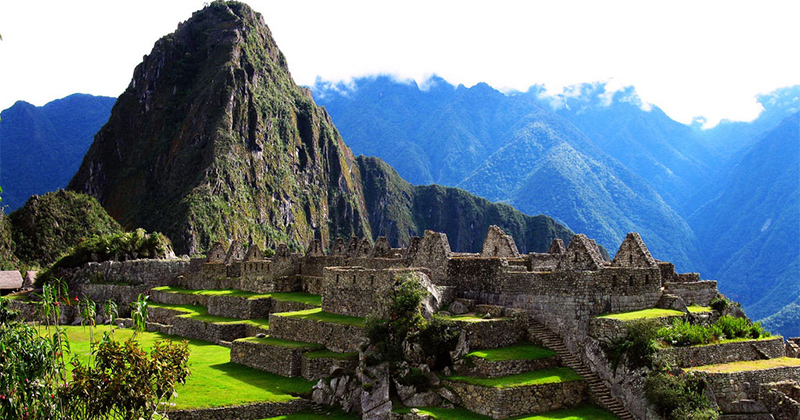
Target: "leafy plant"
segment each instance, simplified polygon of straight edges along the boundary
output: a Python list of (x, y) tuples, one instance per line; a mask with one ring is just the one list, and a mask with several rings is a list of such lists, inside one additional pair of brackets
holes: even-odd
[(149, 296), (144, 294), (139, 294), (138, 298), (136, 302), (131, 303), (131, 315), (133, 322), (134, 326), (134, 330), (138, 332), (142, 332), (146, 330), (146, 324), (148, 316), (148, 309), (149, 305), (148, 300)]
[(653, 367), (657, 348), (656, 340), (658, 336), (661, 325), (657, 320), (649, 319), (643, 319), (628, 323), (625, 336), (610, 343), (610, 345), (606, 345), (606, 350), (615, 369), (625, 356), (633, 367)]
[(175, 395), (175, 385), (184, 384), (189, 374), (188, 363), (189, 352), (187, 342), (177, 343), (157, 340), (149, 355), (139, 347), (135, 340), (131, 338), (123, 343), (108, 339), (101, 341), (94, 352), (94, 363), (81, 364), (76, 357), (73, 361), (73, 380), (60, 390), (60, 394), (74, 416), (84, 419), (152, 419), (160, 403), (167, 401)]
[(657, 372), (649, 375), (645, 383), (645, 395), (650, 403), (654, 405), (659, 413), (671, 420), (716, 420), (720, 415), (713, 407), (711, 402), (705, 394), (706, 383), (700, 378), (685, 374), (675, 375), (665, 372)]

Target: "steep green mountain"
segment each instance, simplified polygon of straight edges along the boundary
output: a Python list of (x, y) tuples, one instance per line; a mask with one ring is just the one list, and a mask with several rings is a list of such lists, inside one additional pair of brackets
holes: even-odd
[(612, 250), (622, 241), (626, 232), (636, 231), (640, 233), (655, 257), (673, 262), (682, 269), (691, 268), (702, 270), (701, 262), (695, 258), (697, 251), (694, 235), (689, 227), (677, 213), (669, 207), (647, 183), (613, 159), (602, 153), (591, 141), (569, 122), (551, 113), (542, 113), (519, 125), (503, 146), (458, 186), (492, 200), (507, 202), (524, 213), (534, 214), (541, 213), (553, 215), (578, 232), (585, 233)]
[(751, 316), (757, 318), (770, 316), (797, 299), (800, 293), (800, 187), (800, 112), (782, 121), (778, 126), (761, 136), (728, 171), (728, 176), (722, 183), (720, 192), (688, 218), (703, 245), (703, 254), (709, 262), (709, 271), (719, 279), (721, 289), (733, 298), (742, 302)]
[(20, 101), (0, 114), (0, 185), (3, 189), (3, 204), (12, 211), (22, 206), (32, 194), (42, 194), (65, 187), (77, 169), (82, 158), (91, 144), (93, 136), (108, 119), (114, 98), (78, 94), (74, 94), (39, 107)]
[(110, 217), (95, 199), (86, 195), (64, 190), (60, 190), (39, 196), (33, 195), (24, 206), (7, 216), (16, 256), (24, 264), (46, 266), (56, 261), (74, 246), (81, 242), (94, 236), (121, 233), (121, 226)]
[[(539, 97), (541, 92), (535, 88), (523, 93), (504, 94), (482, 83), (470, 88), (450, 85), (442, 79), (434, 78), (422, 89), (412, 82), (403, 84), (386, 77), (358, 79), (347, 85), (319, 82), (314, 88), (318, 102), (326, 107), (342, 133), (357, 153), (375, 154), (397, 169), (400, 175), (414, 183), (440, 182), (445, 185), (456, 186), (493, 201), (503, 201), (528, 214), (548, 214), (565, 223), (574, 231), (588, 234), (609, 249), (615, 249), (629, 231), (640, 231), (656, 257), (676, 262), (681, 270), (702, 270), (702, 265), (696, 257), (696, 243), (689, 227), (649, 184), (607, 153), (566, 118), (554, 113), (551, 103)], [(646, 141), (637, 133), (630, 141), (642, 143), (637, 147), (644, 150)]]
[[(454, 251), (475, 250), (491, 223), (507, 228), (522, 249), (543, 251), (554, 237), (569, 238), (571, 233), (550, 218), (525, 216), (507, 206), (493, 205), (463, 191), (433, 187), (418, 190), (399, 178), (392, 169), (364, 158), (357, 161), (322, 108), (316, 106), (309, 91), (294, 84), (285, 62), (261, 16), (240, 2), (213, 2), (158, 42), (135, 71), (129, 87), (117, 100), (107, 124), (100, 130), (69, 187), (92, 195), (126, 228), (138, 227), (167, 234), (178, 253), (205, 252), (212, 241), (233, 239), (269, 246), (286, 241), (301, 247), (316, 237), (327, 244), (333, 237), (389, 235), (393, 244), (405, 243), (410, 235), (422, 235), (427, 228), (448, 232)], [(379, 187), (381, 180), (391, 180), (391, 187)]]
[(315, 237), (328, 241), (334, 235), (370, 235), (354, 157), (331, 123), (328, 115), (314, 104), (309, 91), (296, 85), (290, 76), (284, 56), (278, 49), (261, 16), (242, 3), (213, 2), (159, 41), (134, 72), (133, 80), (114, 106), (111, 117), (97, 136), (68, 188), (94, 195), (121, 225), (162, 232), (172, 239), (177, 253), (204, 252), (212, 241), (232, 239), (259, 243), (285, 241), (303, 245)]
[(600, 83), (576, 85), (568, 94), (548, 98), (558, 114), (568, 119), (573, 123), (606, 153), (614, 158), (645, 180), (676, 211), (681, 212), (683, 203), (690, 197), (714, 175), (722, 160), (708, 149), (702, 139), (689, 127), (673, 120), (657, 107), (651, 105), (645, 112), (642, 102), (632, 87), (613, 92), (607, 92), (607, 85)]
[(434, 185), (414, 186), (401, 178), (397, 172), (379, 158), (359, 156), (358, 163), (362, 176), (369, 217), (373, 230), (383, 233), (391, 243), (407, 243), (410, 236), (421, 236), (427, 228), (446, 233), (451, 247), (456, 251), (479, 252), (489, 225), (498, 225), (508, 234), (513, 236), (520, 252), (546, 252), (553, 238), (561, 238), (567, 244), (574, 233), (545, 215), (531, 216), (523, 214), (506, 204), (494, 203), (456, 188)]
[(483, 83), (467, 88), (462, 85), (456, 87), (437, 77), (431, 78), (422, 90), (415, 82), (398, 82), (387, 76), (378, 76), (357, 79), (348, 85), (319, 82), (312, 88), (318, 103), (324, 106), (335, 119), (335, 123), (356, 153), (381, 157), (405, 179), (415, 185), (437, 183), (445, 185), (457, 185), (488, 157), (503, 145), (501, 140), (518, 120), (541, 108), (535, 96), (507, 96)]

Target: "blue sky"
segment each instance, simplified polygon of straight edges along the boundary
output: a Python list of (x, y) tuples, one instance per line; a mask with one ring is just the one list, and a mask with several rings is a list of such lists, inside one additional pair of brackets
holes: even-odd
[[(712, 125), (720, 119), (749, 120), (760, 112), (754, 96), (783, 86), (800, 85), (797, 20), (800, 15), (799, 1), (506, 1), (480, 2), (458, 1), (362, 1), (254, 0), (247, 2), (264, 17), (286, 58), (297, 83), (311, 85), (317, 77), (335, 81), (382, 72), (422, 81), (432, 74), (469, 86), (482, 81), (500, 89), (526, 90), (529, 85), (543, 84), (553, 93), (566, 86), (586, 82), (605, 81), (616, 87), (634, 85), (642, 99), (658, 106), (673, 118), (687, 124), (696, 116), (705, 116)], [(48, 1), (29, 0), (0, 2), (0, 110), (21, 99), (37, 105), (77, 92), (116, 97), (128, 86), (133, 70), (159, 37), (171, 32), (204, 3), (196, 0), (114, 0)]]

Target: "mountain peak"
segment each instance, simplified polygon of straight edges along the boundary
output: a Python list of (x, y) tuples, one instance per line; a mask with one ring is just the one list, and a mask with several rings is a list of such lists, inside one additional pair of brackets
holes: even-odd
[(137, 67), (128, 89), (119, 97), (108, 123), (100, 131), (69, 187), (93, 195), (123, 226), (162, 231), (173, 240), (177, 252), (204, 252), (212, 242), (234, 239), (263, 246), (281, 242), (303, 245), (316, 238), (327, 242), (331, 235), (369, 234), (354, 156), (342, 141), (326, 113), (315, 105), (308, 90), (294, 84), (285, 61), (260, 15), (241, 2), (215, 2), (193, 14), (171, 34), (161, 38)]

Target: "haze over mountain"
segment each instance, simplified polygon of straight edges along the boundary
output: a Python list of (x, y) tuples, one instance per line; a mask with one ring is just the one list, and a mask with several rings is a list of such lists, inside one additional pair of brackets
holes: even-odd
[(0, 185), (3, 189), (2, 204), (12, 211), (22, 206), (31, 194), (39, 195), (65, 187), (77, 169), (96, 132), (107, 120), (114, 102), (113, 98), (80, 94), (75, 94), (53, 101), (41, 107), (36, 107), (21, 100), (0, 113)]
[(541, 87), (504, 94), (482, 83), (471, 88), (451, 85), (436, 76), (421, 89), (415, 84), (379, 76), (357, 79), (345, 85), (319, 81), (312, 89), (356, 152), (371, 152), (396, 165), (402, 176), (422, 184), (434, 181), (455, 184), (492, 200), (502, 200), (527, 213), (546, 213), (608, 246), (627, 231), (640, 231), (655, 257), (678, 263), (680, 269), (700, 271), (704, 278), (719, 278), (722, 291), (741, 301), (759, 319), (788, 308), (775, 317), (783, 326), (800, 320), (800, 312), (790, 305), (799, 295), (798, 244), (797, 162), (797, 115), (778, 123), (795, 111), (800, 100), (800, 87), (785, 88), (760, 97), (765, 112), (752, 123), (725, 123), (704, 131), (673, 121), (655, 106), (643, 104), (632, 88), (609, 92), (604, 84), (583, 84), (557, 96), (548, 96)]
[(553, 112), (551, 104), (539, 98), (538, 90), (506, 95), (485, 84), (479, 84), (471, 88), (453, 86), (439, 78), (433, 78), (422, 91), (413, 83), (399, 83), (385, 76), (355, 80), (351, 85), (320, 83), (313, 88), (320, 104), (328, 109), (344, 136), (358, 153), (375, 154), (397, 169), (401, 176), (419, 184), (434, 182), (460, 187), (493, 201), (503, 201), (528, 214), (548, 214), (565, 223), (576, 232), (585, 233), (609, 249), (615, 249), (629, 231), (640, 231), (654, 255), (662, 259), (672, 261), (682, 270), (700, 270), (703, 262), (698, 258), (694, 236), (685, 221), (640, 177), (604, 151), (569, 120)]
[(489, 224), (497, 224), (518, 237), (521, 250), (544, 251), (552, 238), (570, 239), (572, 232), (547, 217), (528, 217), (507, 206), (497, 205), (455, 189), (438, 188), (431, 191), (410, 186), (377, 159), (354, 158), (323, 109), (316, 106), (309, 90), (294, 84), (285, 61), (261, 16), (242, 3), (214, 2), (180, 25), (175, 33), (163, 37), (135, 71), (128, 89), (117, 100), (108, 123), (101, 129), (68, 187), (94, 196), (122, 226), (161, 231), (171, 238), (177, 252), (204, 253), (212, 242), (235, 239), (261, 246), (287, 242), (297, 249), (318, 238), (327, 246), (334, 237), (388, 235), (394, 244), (406, 243), (411, 235), (421, 235), (426, 228), (447, 232), (456, 250), (476, 251)]

